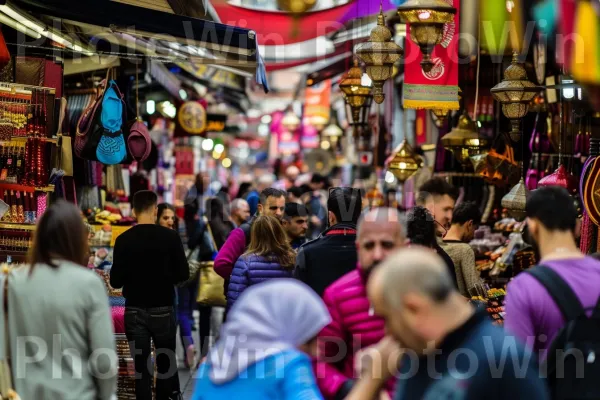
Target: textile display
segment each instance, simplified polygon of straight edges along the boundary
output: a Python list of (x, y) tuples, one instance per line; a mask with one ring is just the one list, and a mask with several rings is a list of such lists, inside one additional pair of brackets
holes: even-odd
[[(420, 109), (434, 109), (459, 110), (458, 63), (458, 45), (460, 0), (445, 0), (457, 9), (453, 22), (445, 25), (444, 30), (444, 37), (441, 44), (435, 46), (431, 57), (435, 65), (430, 72), (424, 72), (420, 65), (423, 56), (418, 45), (411, 40), (406, 40), (405, 47), (405, 81), (403, 87), (403, 103), (405, 108)], [(410, 24), (407, 24), (407, 32), (410, 33)]]

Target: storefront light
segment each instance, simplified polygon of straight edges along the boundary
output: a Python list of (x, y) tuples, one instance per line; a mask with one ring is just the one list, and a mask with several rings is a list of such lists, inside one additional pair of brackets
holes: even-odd
[(179, 96), (180, 96), (182, 100), (186, 100), (188, 98), (188, 94), (186, 90), (182, 89), (180, 89), (179, 92)]
[(387, 171), (385, 175), (385, 182), (391, 184), (393, 184), (394, 183), (396, 179), (394, 175), (391, 171)]
[(331, 146), (331, 143), (328, 141), (322, 141), (320, 145), (321, 149), (325, 150), (329, 150)]
[(258, 132), (259, 136), (264, 137), (268, 136), (270, 132), (270, 129), (268, 125), (266, 124), (262, 124), (258, 126)]
[(222, 154), (223, 153), (219, 153), (215, 151), (212, 152), (212, 157), (217, 160), (221, 158)]
[(0, 14), (0, 23), (4, 24), (35, 39), (40, 39), (42, 36), (38, 32), (33, 30), (9, 17), (3, 14)]
[(223, 152), (225, 149), (224, 145), (219, 143), (214, 146), (214, 151), (217, 153), (223, 153)]
[(177, 110), (175, 106), (170, 102), (166, 101), (161, 104), (162, 112), (167, 116), (170, 118), (174, 118), (177, 114)]
[(222, 161), (222, 165), (224, 168), (228, 168), (231, 167), (232, 161), (228, 158), (224, 158)]
[(212, 139), (205, 139), (202, 143), (202, 149), (206, 151), (210, 151), (213, 149), (214, 145), (214, 143)]
[(267, 115), (269, 114), (262, 116), (261, 121), (264, 124), (270, 124), (272, 122), (272, 118), (271, 115)]

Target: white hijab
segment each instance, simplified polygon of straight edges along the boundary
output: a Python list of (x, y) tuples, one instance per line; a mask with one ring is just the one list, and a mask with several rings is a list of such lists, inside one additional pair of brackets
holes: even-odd
[(236, 302), (229, 313), (220, 338), (207, 358), (211, 365), (210, 380), (216, 384), (223, 384), (236, 378), (250, 366), (270, 355), (296, 348), (313, 338), (330, 322), (331, 318), (324, 304), (318, 295), (306, 285), (293, 279), (274, 279), (247, 289)]

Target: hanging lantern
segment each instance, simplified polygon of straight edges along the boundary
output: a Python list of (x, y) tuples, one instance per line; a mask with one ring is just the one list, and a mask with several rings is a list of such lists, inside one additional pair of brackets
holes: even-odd
[(509, 215), (517, 220), (523, 220), (526, 215), (526, 203), (530, 193), (525, 184), (525, 183), (522, 177), (519, 182), (502, 198), (501, 203), (502, 207), (507, 209)]
[(330, 123), (322, 132), (322, 136), (333, 138), (333, 137), (338, 138), (342, 136), (344, 132), (343, 131), (337, 124), (333, 123)]
[(447, 121), (449, 112), (449, 110), (445, 109), (432, 109), (433, 118), (435, 123), (438, 128), (442, 127)]
[(392, 33), (385, 25), (385, 20), (382, 9), (380, 7), (380, 13), (377, 18), (377, 26), (371, 31), (369, 40), (359, 45), (356, 50), (356, 54), (366, 65), (366, 73), (372, 81), (373, 87), (373, 97), (376, 103), (381, 104), (385, 98), (383, 91), (384, 82), (392, 76), (394, 64), (403, 56), (403, 49), (392, 40)]
[(288, 131), (293, 132), (297, 130), (301, 123), (301, 122), (298, 116), (290, 109), (284, 116), (281, 122), (282, 124)]
[(356, 125), (366, 123), (373, 96), (372, 96), (370, 87), (362, 85), (362, 77), (363, 73), (358, 64), (358, 60), (354, 58), (354, 65), (342, 78), (339, 84), (340, 88), (344, 94), (345, 100), (351, 109), (351, 114), (349, 117), (350, 125)]
[(328, 119), (322, 116), (315, 115), (309, 119), (309, 123), (319, 132), (323, 130), (329, 121)]
[(441, 138), (441, 142), (445, 149), (451, 151), (460, 163), (464, 165), (469, 165), (471, 162), (470, 157), (479, 154), (487, 144), (487, 139), (480, 137), (475, 122), (465, 113), (460, 117), (458, 126)]
[(510, 66), (504, 71), (504, 79), (491, 89), (491, 93), (495, 100), (502, 104), (502, 111), (505, 116), (511, 120), (512, 128), (510, 134), (511, 139), (516, 142), (521, 138), (520, 121), (528, 112), (530, 102), (541, 89), (528, 80), (526, 71), (522, 64), (518, 62), (518, 54), (515, 52)]
[(538, 183), (538, 187), (553, 186), (558, 186), (564, 188), (572, 194), (576, 192), (578, 184), (577, 180), (572, 174), (568, 173), (564, 165), (560, 164), (556, 171), (551, 174), (544, 177)]
[(405, 138), (398, 148), (388, 166), (388, 170), (397, 178), (400, 183), (404, 182), (418, 171), (422, 164), (422, 160), (421, 157), (414, 153), (414, 151)]
[(456, 9), (451, 6), (444, 0), (410, 0), (398, 7), (398, 14), (405, 22), (410, 24), (410, 39), (419, 46), (423, 57), (421, 62), (421, 66), (424, 72), (430, 72), (434, 65), (431, 59), (431, 55), (435, 46), (441, 43), (444, 36), (444, 24), (448, 23), (453, 21)]

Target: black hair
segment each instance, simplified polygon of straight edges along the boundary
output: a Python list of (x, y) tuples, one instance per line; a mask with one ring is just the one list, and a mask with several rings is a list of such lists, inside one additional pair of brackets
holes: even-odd
[(419, 192), (416, 200), (418, 204), (423, 204), (427, 200), (428, 196), (442, 196), (447, 195), (456, 200), (458, 197), (458, 192), (456, 188), (450, 184), (443, 178), (432, 178), (427, 181), (419, 188)]
[(289, 189), (286, 191), (290, 194), (291, 194), (296, 197), (299, 198), (301, 197), (303, 193), (300, 187), (294, 186)]
[(361, 192), (357, 189), (349, 187), (340, 187), (336, 188), (332, 188), (329, 193), (329, 197), (327, 203), (327, 209), (334, 214), (338, 223), (350, 223), (355, 225), (357, 224), (362, 212), (362, 199)]
[(152, 191), (146, 190), (136, 192), (133, 198), (133, 207), (136, 214), (140, 214), (157, 205), (158, 197), (156, 193)]
[(271, 197), (277, 198), (286, 197), (286, 193), (285, 191), (274, 188), (265, 188), (260, 194), (260, 204), (265, 205), (268, 198)]
[(551, 231), (574, 231), (575, 229), (578, 215), (574, 200), (570, 195), (567, 190), (561, 187), (553, 186), (549, 186), (540, 188), (532, 192), (526, 203), (526, 217), (536, 219), (547, 229)]
[(252, 183), (248, 182), (244, 182), (240, 184), (238, 191), (235, 197), (236, 198), (245, 198), (246, 195), (250, 190), (252, 186)]
[(44, 264), (54, 268), (58, 267), (53, 261), (63, 260), (86, 266), (89, 256), (88, 238), (89, 232), (83, 221), (80, 210), (73, 204), (62, 200), (58, 200), (48, 207), (41, 217), (36, 228), (33, 245), (30, 249), (28, 260), (31, 266), (30, 274), (36, 264)]
[(226, 214), (225, 205), (223, 201), (218, 197), (211, 197), (206, 200), (205, 205), (206, 210), (205, 214), (209, 222), (210, 227), (212, 231), (212, 234), (218, 247), (220, 248), (233, 228), (233, 226)]
[(407, 236), (411, 243), (412, 244), (420, 245), (431, 248), (436, 245), (436, 229), (434, 219), (431, 213), (426, 208), (419, 206), (414, 206), (407, 214)]
[(318, 173), (313, 173), (312, 177), (311, 178), (311, 183), (319, 184), (321, 183), (326, 184), (327, 182), (327, 177), (322, 175)]
[(286, 203), (284, 217), (287, 219), (289, 219), (297, 217), (307, 217), (308, 215), (308, 211), (306, 207), (304, 205), (290, 202), (291, 203)]
[(453, 211), (452, 224), (458, 224), (462, 225), (472, 220), (475, 225), (479, 225), (481, 222), (482, 215), (476, 203), (472, 202), (463, 202), (456, 206)]

